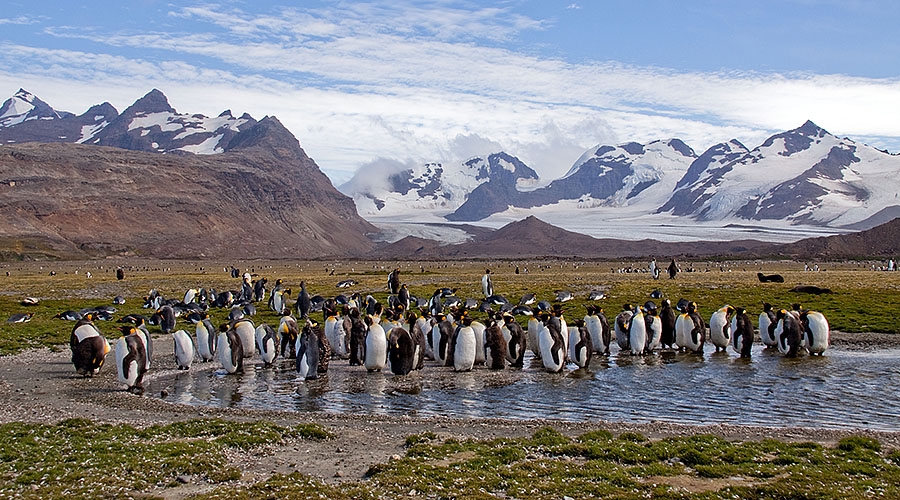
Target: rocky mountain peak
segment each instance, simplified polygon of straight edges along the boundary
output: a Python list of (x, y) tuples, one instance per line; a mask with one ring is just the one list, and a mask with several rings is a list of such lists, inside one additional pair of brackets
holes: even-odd
[(123, 112), (123, 116), (129, 116), (139, 114), (147, 114), (161, 112), (176, 113), (175, 109), (171, 107), (165, 95), (159, 89), (153, 89), (136, 101)]
[(232, 151), (256, 148), (270, 148), (274, 150), (286, 150), (296, 153), (303, 153), (298, 140), (275, 116), (266, 116), (253, 126), (236, 134), (229, 144), (227, 150)]

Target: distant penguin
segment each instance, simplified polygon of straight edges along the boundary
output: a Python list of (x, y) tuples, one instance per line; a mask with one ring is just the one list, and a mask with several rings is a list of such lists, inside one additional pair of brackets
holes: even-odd
[(488, 269), (486, 269), (481, 281), (483, 295), (486, 299), (494, 294), (494, 289), (491, 276), (492, 272)]
[(749, 317), (746, 313), (745, 309), (738, 307), (735, 311), (732, 321), (732, 333), (733, 337), (732, 346), (734, 350), (740, 354), (741, 358), (747, 358), (751, 357), (751, 353), (754, 334), (754, 329)]
[(162, 333), (167, 334), (172, 333), (175, 329), (176, 322), (175, 313), (172, 307), (168, 305), (163, 305), (156, 311), (160, 316), (160, 321), (159, 325)]
[(807, 311), (800, 314), (800, 322), (803, 329), (803, 344), (807, 349), (811, 355), (822, 355), (829, 346), (830, 336), (829, 326), (827, 321), (823, 314), (815, 311)]
[(759, 333), (763, 343), (768, 348), (777, 347), (778, 342), (774, 334), (774, 330), (777, 324), (776, 315), (771, 304), (764, 302), (763, 305), (763, 311), (759, 316), (758, 322), (759, 326)]
[(800, 324), (799, 313), (795, 311), (788, 311), (782, 308), (776, 315), (777, 322), (775, 330), (779, 351), (787, 357), (797, 357), (802, 346), (802, 329)]
[(630, 339), (629, 335), (630, 327), (634, 313), (630, 304), (625, 304), (623, 307), (623, 311), (618, 314), (615, 319), (614, 324), (616, 339), (620, 351), (625, 351), (630, 350)]
[(228, 321), (234, 321), (242, 319), (245, 315), (242, 307), (238, 305), (234, 305), (230, 310), (228, 316)]
[(212, 325), (207, 314), (201, 321), (196, 323), (196, 328), (195, 332), (197, 341), (198, 352), (202, 361), (206, 362), (215, 359), (217, 335), (216, 331)]
[(704, 344), (706, 339), (706, 328), (701, 316), (697, 310), (697, 306), (695, 302), (688, 302), (685, 307), (683, 314), (679, 315), (676, 321), (676, 339), (679, 346), (696, 353), (702, 353)]
[(507, 346), (508, 361), (512, 367), (521, 368), (524, 364), (524, 357), (527, 346), (527, 334), (518, 323), (513, 315), (507, 313), (503, 315), (504, 327), (509, 333), (508, 337), (505, 335)]
[(193, 343), (188, 333), (184, 330), (178, 330), (172, 334), (174, 342), (174, 349), (176, 365), (179, 370), (188, 370), (192, 364), (194, 353)]
[(278, 341), (276, 332), (267, 324), (261, 324), (255, 330), (256, 347), (259, 351), (260, 357), (266, 367), (270, 366), (276, 358), (278, 349)]
[(465, 315), (461, 318), (460, 326), (455, 332), (454, 336), (451, 343), (453, 367), (455, 371), (470, 371), (473, 369), (476, 353), (476, 342), (474, 329), (471, 327), (472, 319)]
[(82, 315), (79, 312), (71, 310), (67, 310), (69, 311), (61, 312), (54, 316), (56, 318), (65, 320), (70, 321), (78, 321), (82, 319)]
[(93, 315), (89, 313), (76, 323), (70, 337), (70, 346), (72, 353), (72, 361), (77, 373), (84, 376), (92, 376), (98, 373), (104, 362), (106, 354), (110, 351), (110, 347), (105, 338), (93, 324)]
[(372, 316), (367, 315), (364, 320), (367, 327), (368, 327), (365, 339), (365, 354), (364, 365), (368, 372), (376, 371), (380, 371), (385, 367), (387, 355), (387, 338), (383, 329), (379, 324), (374, 322)]
[(565, 342), (558, 326), (558, 322), (551, 321), (552, 318), (547, 313), (541, 313), (541, 318), (542, 322), (538, 334), (541, 353), (541, 358), (544, 368), (551, 373), (556, 373), (562, 371), (565, 366), (566, 352)]
[(287, 313), (287, 307), (286, 300), (290, 295), (290, 290), (279, 289), (277, 290), (273, 290), (269, 300), (269, 306), (276, 314), (283, 315)]
[(318, 373), (317, 369), (319, 361), (319, 355), (318, 340), (316, 334), (308, 327), (309, 323), (306, 324), (301, 332), (298, 340), (296, 344), (295, 363), (297, 373), (300, 378), (307, 380), (318, 379)]
[(676, 315), (671, 305), (671, 301), (668, 299), (663, 299), (661, 305), (659, 315), (661, 322), (661, 327), (660, 344), (664, 347), (670, 349), (675, 345), (675, 331)]
[(116, 344), (116, 354), (117, 378), (119, 382), (126, 385), (128, 391), (137, 394), (143, 393), (142, 379), (147, 370), (146, 361), (146, 355), (143, 342), (136, 336), (137, 330), (134, 326), (122, 326), (123, 335)]
[(398, 294), (400, 290), (400, 285), (401, 285), (399, 276), (400, 270), (399, 268), (395, 268), (388, 274), (388, 286), (389, 294), (394, 295)]
[(643, 355), (647, 346), (648, 334), (643, 309), (640, 305), (635, 310), (630, 322), (628, 333), (630, 350), (632, 355)]
[(116, 276), (117, 280), (122, 280), (125, 278), (125, 274), (123, 269), (120, 268), (116, 270)]
[(408, 311), (410, 309), (411, 301), (409, 290), (405, 284), (402, 284), (399, 291), (397, 295), (399, 303), (403, 306), (403, 309)]
[(727, 347), (731, 340), (731, 332), (730, 317), (734, 312), (734, 307), (727, 305), (722, 307), (712, 314), (709, 322), (710, 340), (716, 348), (716, 352), (723, 351)]
[(255, 353), (255, 327), (252, 321), (248, 319), (241, 319), (230, 323), (242, 342), (243, 354), (244, 358), (251, 358)]
[(303, 319), (307, 318), (312, 307), (310, 296), (306, 288), (305, 281), (301, 281), (301, 288), (295, 306), (297, 310), (298, 319)]
[(113, 299), (113, 303), (117, 305), (121, 305), (125, 304), (125, 300), (124, 296), (120, 295), (118, 295)]
[(570, 301), (574, 299), (574, 295), (571, 291), (567, 291), (563, 290), (565, 291), (560, 291), (556, 292), (555, 300), (558, 302), (565, 302)]
[[(585, 368), (589, 366), (594, 350), (591, 335), (585, 325), (584, 321), (580, 320), (575, 320), (575, 326), (570, 326), (570, 359), (580, 368)], [(576, 337), (577, 341), (573, 342), (571, 333), (573, 330), (577, 333)]]
[(253, 283), (253, 296), (252, 300), (255, 302), (264, 300), (265, 298), (266, 290), (265, 286), (267, 282), (267, 278), (260, 278)]
[(530, 305), (534, 303), (536, 299), (536, 297), (534, 293), (525, 293), (521, 298), (518, 304), (519, 305)]
[(34, 315), (33, 311), (28, 313), (19, 313), (11, 315), (8, 319), (6, 323), (22, 323), (29, 322)]
[(484, 349), (485, 363), (488, 368), (494, 370), (501, 370), (505, 368), (507, 363), (508, 355), (507, 345), (500, 328), (493, 319), (489, 319), (484, 332), (485, 337), (484, 344)]
[(223, 325), (224, 330), (219, 335), (217, 345), (217, 355), (220, 363), (225, 371), (230, 374), (238, 372), (243, 372), (243, 360), (244, 356), (243, 349), (243, 342), (234, 329)]
[(280, 356), (294, 359), (296, 350), (296, 343), (299, 336), (299, 327), (295, 319), (291, 315), (281, 316), (277, 332), (280, 340)]

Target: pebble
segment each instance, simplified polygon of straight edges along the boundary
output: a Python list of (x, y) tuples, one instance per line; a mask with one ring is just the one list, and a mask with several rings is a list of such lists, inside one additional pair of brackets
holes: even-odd
[(181, 484), (188, 484), (191, 482), (190, 477), (189, 477), (185, 475), (181, 475), (177, 476), (176, 481)]
[(339, 470), (335, 472), (334, 475), (335, 478), (339, 478), (343, 477), (343, 473)]

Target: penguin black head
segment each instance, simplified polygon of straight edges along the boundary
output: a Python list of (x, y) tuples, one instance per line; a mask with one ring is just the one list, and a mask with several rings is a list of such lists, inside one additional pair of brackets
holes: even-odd
[(737, 307), (733, 308), (735, 315), (739, 316), (745, 313), (746, 311), (744, 308), (740, 307)]
[(763, 311), (766, 312), (770, 311), (772, 310), (772, 306), (771, 304), (767, 302), (764, 302), (762, 303), (763, 307)]
[(802, 307), (801, 304), (797, 303), (792, 303), (791, 305), (791, 309), (795, 311), (800, 311)]

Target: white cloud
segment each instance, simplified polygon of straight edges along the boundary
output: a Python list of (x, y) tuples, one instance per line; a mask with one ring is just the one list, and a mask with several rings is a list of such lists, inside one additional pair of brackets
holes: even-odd
[(566, 9), (575, 10), (582, 8), (576, 3), (570, 3), (566, 8)]
[[(346, 179), (357, 166), (392, 158), (401, 162), (454, 161), (502, 149), (521, 158), (544, 177), (561, 175), (586, 148), (598, 144), (680, 137), (700, 152), (712, 144), (735, 137), (752, 147), (772, 132), (800, 126), (808, 118), (836, 134), (885, 138), (881, 147), (900, 137), (900, 80), (824, 75), (735, 72), (696, 73), (602, 61), (570, 62), (521, 50), (513, 41), (523, 31), (546, 29), (550, 22), (519, 15), (506, 8), (486, 8), (450, 1), (435, 1), (424, 6), (420, 3), (341, 2), (322, 9), (282, 9), (261, 14), (209, 5), (172, 10), (172, 18), (192, 23), (190, 33), (154, 31), (110, 33), (102, 29), (47, 27), (46, 33), (60, 38), (81, 39), (108, 46), (110, 53), (50, 49), (8, 43), (0, 46), (0, 84), (11, 88), (26, 87), (56, 107), (79, 113), (99, 100), (110, 100), (120, 110), (154, 86), (164, 91), (179, 111), (212, 115), (226, 108), (256, 116), (275, 115), (298, 136), (307, 152), (335, 179)], [(154, 47), (152, 60), (145, 47)]]

